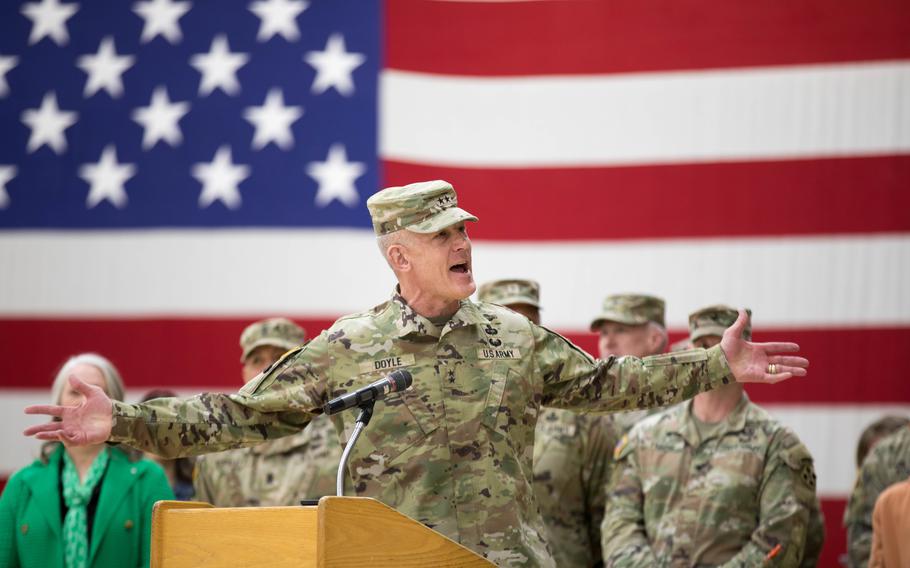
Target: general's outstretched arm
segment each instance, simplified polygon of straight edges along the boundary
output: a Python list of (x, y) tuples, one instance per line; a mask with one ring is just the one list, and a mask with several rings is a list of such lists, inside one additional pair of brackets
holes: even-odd
[(536, 363), (544, 381), (543, 405), (579, 410), (602, 411), (623, 411), (669, 405), (684, 400), (733, 380), (724, 355), (719, 346), (706, 350), (701, 349), (675, 354), (643, 358), (627, 357), (595, 360), (562, 337), (543, 328), (536, 328)]
[(203, 394), (188, 398), (159, 398), (140, 404), (112, 403), (99, 388), (82, 383), (79, 388), (86, 396), (82, 404), (74, 407), (41, 406), (26, 408), (27, 413), (52, 415), (61, 420), (29, 428), (25, 433), (43, 439), (67, 441), (72, 444), (88, 444), (106, 441), (119, 442), (169, 458), (212, 452), (253, 444), (299, 432), (316, 415), (321, 413), (326, 400), (326, 373), (329, 366), (326, 341), (324, 333), (303, 347), (289, 353), (264, 373), (255, 378), (236, 394)]
[(544, 381), (543, 404), (577, 410), (616, 411), (647, 408), (670, 405), (730, 382), (754, 382), (773, 383), (806, 374), (807, 360), (801, 357), (779, 354), (797, 352), (798, 346), (792, 343), (755, 343), (742, 340), (741, 333), (746, 321), (745, 311), (741, 311), (739, 319), (724, 334), (721, 344), (706, 350), (700, 349), (643, 358), (626, 357), (595, 360), (560, 335), (538, 326), (532, 326), (535, 343), (535, 366)]

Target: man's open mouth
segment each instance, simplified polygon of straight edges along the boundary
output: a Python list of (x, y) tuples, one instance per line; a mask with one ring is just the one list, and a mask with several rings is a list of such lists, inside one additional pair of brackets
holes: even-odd
[(469, 272), (469, 266), (467, 262), (456, 264), (450, 267), (450, 271), (463, 274)]

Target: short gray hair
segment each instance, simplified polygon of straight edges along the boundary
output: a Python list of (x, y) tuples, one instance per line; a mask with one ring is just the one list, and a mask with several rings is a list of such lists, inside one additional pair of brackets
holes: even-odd
[(402, 243), (406, 241), (408, 237), (406, 229), (401, 229), (396, 231), (377, 236), (377, 245), (384, 259), (391, 268), (391, 263), (387, 256), (387, 252), (388, 248), (394, 245)]
[(68, 384), (67, 380), (76, 366), (82, 364), (94, 366), (100, 371), (104, 378), (108, 395), (111, 400), (124, 401), (125, 391), (124, 383), (118, 370), (107, 358), (95, 353), (82, 353), (72, 357), (64, 363), (56, 375), (52, 387), (51, 394), (52, 404), (59, 405), (64, 389)]

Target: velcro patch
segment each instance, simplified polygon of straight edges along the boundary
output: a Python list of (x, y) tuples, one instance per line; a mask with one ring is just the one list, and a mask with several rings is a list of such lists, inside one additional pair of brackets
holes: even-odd
[(504, 348), (500, 349), (486, 348), (480, 348), (477, 352), (478, 359), (521, 359), (520, 351), (516, 348)]
[(402, 355), (396, 355), (375, 360), (362, 362), (359, 367), (361, 374), (393, 370), (404, 367), (415, 365), (415, 356), (412, 354), (404, 354)]

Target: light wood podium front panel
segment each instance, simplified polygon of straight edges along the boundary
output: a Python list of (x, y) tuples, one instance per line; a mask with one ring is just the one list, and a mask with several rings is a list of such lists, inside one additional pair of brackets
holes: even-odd
[(163, 501), (156, 504), (153, 512), (151, 550), (151, 568), (249, 567), (340, 568), (357, 567), (388, 568), (431, 567), (458, 568), (486, 568), (494, 565), (472, 551), (374, 499), (350, 497), (323, 497), (317, 507), (216, 508), (206, 503)]
[(323, 497), (319, 505), (319, 542), (324, 545), (319, 548), (320, 568), (387, 567), (401, 568), (418, 567), (473, 568), (486, 568), (494, 565), (482, 557), (452, 540), (374, 499), (353, 497)]
[(151, 568), (225, 568), (232, 567), (317, 568), (317, 507), (216, 508), (206, 503), (178, 502), (158, 502), (153, 514), (151, 553)]

